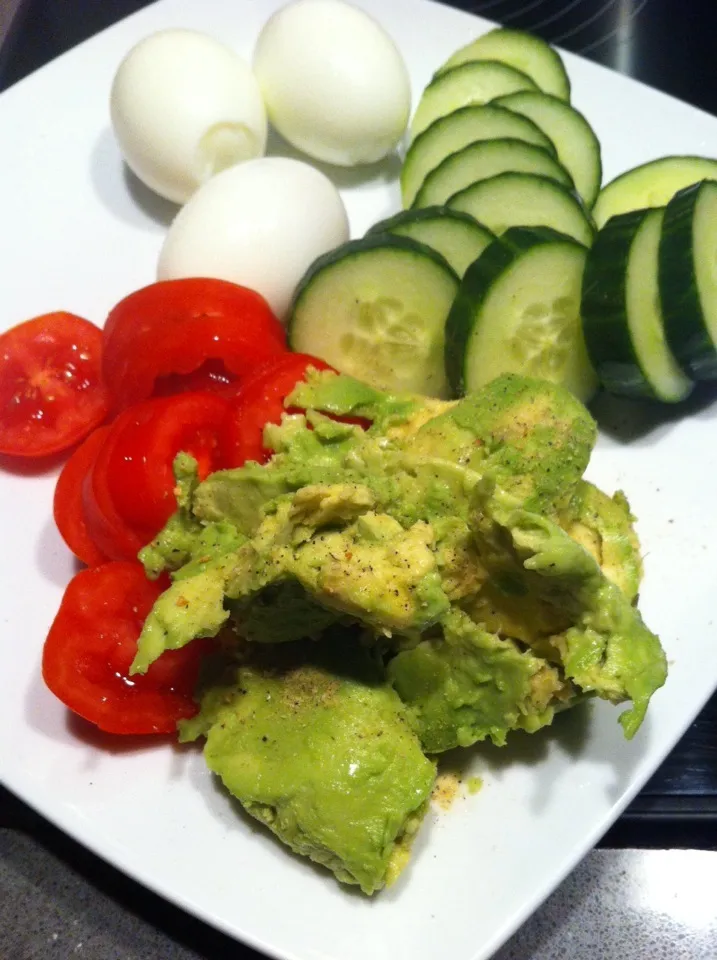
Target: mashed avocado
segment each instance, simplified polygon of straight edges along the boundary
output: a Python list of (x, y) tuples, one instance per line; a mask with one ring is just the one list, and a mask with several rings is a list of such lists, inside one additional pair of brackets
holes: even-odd
[[(199, 484), (191, 458), (177, 458), (178, 511), (141, 556), (150, 577), (169, 569), (173, 580), (146, 620), (133, 669), (141, 673), (165, 651), (221, 631), (231, 664), (223, 678), (204, 687), (198, 718), (183, 726), (183, 737), (206, 736), (206, 761), (245, 808), (295, 850), (331, 868), (338, 878), (373, 893), (399, 872), (431, 791), (434, 769), (425, 756), (488, 738), (501, 746), (513, 730), (533, 732), (550, 723), (555, 713), (591, 694), (615, 703), (632, 702), (620, 717), (626, 736), (633, 737), (666, 673), (664, 653), (634, 607), (642, 570), (629, 507), (621, 494), (611, 498), (582, 479), (595, 439), (596, 427), (587, 410), (564, 389), (546, 382), (506, 375), (457, 403), (386, 395), (347, 376), (315, 374), (287, 400), (287, 407), (306, 410), (266, 429), (266, 441), (276, 453), (267, 464), (217, 472)], [(362, 417), (373, 424), (366, 430), (337, 417)]]

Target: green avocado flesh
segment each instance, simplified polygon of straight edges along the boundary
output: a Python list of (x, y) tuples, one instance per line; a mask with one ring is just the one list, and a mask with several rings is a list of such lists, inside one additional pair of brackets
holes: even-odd
[(385, 680), (384, 669), (353, 637), (329, 635), (320, 641), (283, 645), (278, 655), (268, 659), (266, 646), (255, 656), (229, 670), (221, 682), (207, 689), (198, 718), (182, 723), (181, 737), (185, 740), (206, 734), (205, 761), (250, 813), (262, 822), (296, 852), (332, 869), (340, 880), (359, 885), (367, 895), (382, 887), (402, 866), (428, 803), (435, 776), (434, 764), (425, 757), (398, 695)]
[[(384, 394), (347, 376), (312, 371), (287, 400), (286, 408), (304, 410), (265, 428), (265, 444), (275, 452), (269, 462), (214, 473), (200, 484), (192, 458), (180, 454), (176, 461), (178, 510), (140, 557), (150, 578), (169, 570), (173, 583), (156, 601), (141, 634), (132, 671), (142, 673), (166, 650), (180, 648), (196, 638), (218, 636), (226, 669), (201, 685), (199, 715), (181, 726), (183, 739), (206, 736), (206, 763), (244, 807), (294, 850), (329, 868), (340, 879), (371, 894), (398, 876), (427, 805), (436, 771), (427, 756), (487, 739), (502, 746), (512, 731), (536, 732), (563, 710), (590, 696), (628, 705), (619, 718), (628, 738), (639, 729), (650, 699), (666, 678), (666, 660), (659, 642), (643, 623), (635, 604), (643, 568), (630, 509), (621, 492), (610, 497), (583, 479), (597, 433), (588, 411), (564, 388), (545, 382), (507, 374), (458, 402)], [(370, 420), (368, 430), (336, 417)]]

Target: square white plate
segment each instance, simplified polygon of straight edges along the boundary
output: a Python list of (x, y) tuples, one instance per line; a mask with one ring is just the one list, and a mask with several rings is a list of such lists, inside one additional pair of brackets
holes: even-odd
[[(51, 521), (53, 477), (0, 473), (2, 547), (0, 551), (0, 774), (8, 787), (77, 839), (142, 882), (223, 930), (277, 956), (299, 960), (418, 960), (486, 958), (519, 925), (608, 827), (662, 760), (717, 685), (713, 619), (717, 557), (717, 515), (713, 494), (717, 463), (717, 407), (705, 406), (689, 417), (646, 421), (629, 443), (618, 436), (634, 407), (618, 403), (617, 432), (602, 432), (589, 475), (609, 491), (623, 487), (636, 509), (647, 565), (641, 604), (646, 621), (662, 636), (672, 666), (668, 684), (655, 698), (646, 724), (632, 743), (623, 741), (616, 710), (603, 704), (565, 717), (544, 735), (517, 737), (504, 752), (482, 747), (470, 755), (469, 771), (485, 779), (482, 792), (456, 801), (449, 813), (432, 812), (421, 834), (411, 867), (394, 888), (370, 900), (338, 886), (327, 874), (289, 855), (258, 827), (252, 827), (211, 779), (197, 750), (116, 745), (88, 734), (44, 688), (40, 676), (41, 645), (74, 565)], [(108, 125), (108, 93), (115, 66), (133, 43), (156, 29), (177, 26), (200, 28), (234, 45), (248, 58), (259, 29), (280, 0), (162, 0), (52, 63), (0, 96), (0, 298), (4, 328), (46, 310), (68, 309), (100, 322), (117, 299), (153, 280), (157, 254), (173, 209), (127, 177)], [(639, 162), (668, 153), (717, 155), (717, 120), (597, 66), (566, 54), (575, 103), (591, 121), (602, 142), (606, 179)], [(416, 94), (447, 55), (490, 25), (467, 14), (419, 0), (359, 0), (394, 36), (407, 60)], [(355, 236), (400, 205), (395, 176), (380, 171), (369, 180), (343, 175), (343, 189)]]

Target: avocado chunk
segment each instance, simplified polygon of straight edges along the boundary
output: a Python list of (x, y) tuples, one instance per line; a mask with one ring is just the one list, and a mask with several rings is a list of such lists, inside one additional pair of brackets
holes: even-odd
[(540, 510), (553, 509), (561, 498), (573, 488), (585, 471), (596, 439), (596, 425), (586, 408), (564, 388), (546, 381), (506, 374), (497, 378), (478, 391), (464, 398), (444, 413), (428, 421), (413, 438), (411, 451), (414, 456), (441, 456), (481, 475), (490, 474), (500, 486), (522, 500), (527, 508)]
[(630, 601), (634, 602), (637, 597), (642, 577), (643, 567), (639, 543), (633, 524), (634, 520), (626, 496), (618, 491), (612, 498), (587, 481), (582, 480), (578, 483), (569, 499), (558, 515), (558, 522), (571, 538), (582, 545), (597, 561), (606, 577), (618, 586)]
[(237, 634), (246, 640), (257, 643), (282, 643), (304, 639), (318, 639), (324, 631), (342, 619), (337, 612), (327, 609), (312, 599), (308, 593), (296, 582), (288, 581), (271, 585), (245, 601), (228, 601), (228, 608)]
[[(584, 547), (596, 561), (607, 578), (620, 588), (630, 602), (636, 601), (642, 574), (642, 563), (639, 546), (628, 504), (622, 493), (610, 497), (592, 484), (581, 479), (561, 505), (557, 517), (557, 522), (575, 542)], [(516, 639), (528, 645), (538, 654), (555, 663), (562, 663), (560, 653), (551, 641), (551, 637), (564, 632), (572, 624), (569, 610), (550, 602), (539, 580), (516, 580), (509, 572), (491, 576), (486, 571), (479, 590), (468, 596), (461, 606), (478, 623), (491, 632)]]
[(594, 557), (551, 519), (526, 510), (518, 500), (486, 481), (476, 487), (473, 526), (482, 561), (495, 583), (506, 585), (505, 589), (515, 593), (536, 593), (542, 595), (548, 604), (564, 612), (570, 618), (570, 625), (562, 632), (550, 637), (550, 643), (559, 658), (566, 677), (584, 692), (593, 694), (616, 703), (632, 699), (632, 706), (618, 717), (628, 738), (634, 736), (644, 718), (651, 696), (665, 681), (667, 672), (666, 659), (658, 639), (646, 626), (626, 595), (604, 574)]
[[(416, 635), (438, 620), (450, 603), (442, 587), (434, 549), (434, 535), (431, 526), (422, 521), (405, 530), (395, 518), (370, 509), (375, 499), (368, 488), (354, 484), (326, 484), (305, 486), (292, 496), (282, 498), (274, 513), (266, 515), (253, 538), (242, 542), (234, 553), (226, 553), (184, 577), (182, 569), (175, 574), (175, 583), (157, 600), (144, 625), (131, 671), (144, 673), (165, 649), (177, 649), (197, 637), (214, 637), (228, 620), (231, 608), (238, 614), (249, 611), (254, 600), (264, 606), (267, 588), (293, 583), (304, 592), (308, 600), (337, 616), (346, 615), (382, 634)], [(297, 638), (282, 627), (278, 635), (264, 638), (273, 641)]]
[(388, 672), (401, 699), (407, 704), (424, 748), (429, 753), (436, 753), (490, 738), (497, 746), (504, 746), (508, 732), (519, 728), (533, 732), (552, 721), (555, 704), (567, 700), (571, 694), (570, 687), (561, 680), (557, 669), (533, 654), (520, 648), (516, 642), (487, 632), (459, 610), (453, 610), (442, 620), (442, 636), (424, 640), (415, 647), (398, 653), (389, 663)]
[(293, 850), (327, 867), (343, 882), (357, 885), (368, 895), (394, 880), (407, 861), (411, 843), (424, 815), (435, 778), (435, 767), (424, 755), (401, 702), (377, 661), (350, 636), (344, 634), (311, 644), (289, 644), (275, 650), (269, 660), (263, 652), (230, 669), (222, 683), (211, 685), (202, 697), (200, 715), (181, 725), (182, 741), (206, 735), (204, 754), (208, 765), (249, 813), (262, 822)]

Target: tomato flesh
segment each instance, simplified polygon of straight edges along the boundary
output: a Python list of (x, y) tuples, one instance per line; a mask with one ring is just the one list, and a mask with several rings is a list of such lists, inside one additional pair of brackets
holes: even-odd
[(196, 458), (200, 480), (220, 466), (218, 435), (229, 408), (229, 402), (218, 394), (205, 393), (182, 393), (174, 397), (147, 401), (140, 416), (128, 418), (123, 426), (117, 429), (113, 447), (107, 459), (107, 487), (116, 509), (128, 525), (139, 530), (159, 532), (176, 508), (173, 462), (178, 452), (185, 452)]
[[(223, 461), (226, 468), (241, 467), (246, 461), (254, 461), (261, 464), (269, 460), (273, 452), (264, 446), (263, 435), (266, 424), (279, 424), (283, 413), (294, 413), (303, 412), (293, 408), (288, 409), (283, 405), (298, 383), (305, 379), (309, 369), (337, 371), (321, 359), (306, 354), (288, 353), (283, 356), (268, 362), (258, 369), (255, 374), (243, 382), (230, 401), (229, 411), (221, 437)], [(331, 419), (368, 429), (370, 422), (364, 418), (328, 415)]]
[(106, 732), (121, 734), (165, 734), (174, 732), (178, 720), (192, 716), (198, 711), (192, 697), (202, 658), (209, 648), (207, 641), (196, 641), (181, 649), (164, 653), (145, 675), (129, 676), (129, 668), (136, 652), (137, 642), (144, 622), (155, 601), (167, 584), (165, 580), (150, 582), (139, 563), (112, 562), (81, 571), (70, 581), (44, 645), (42, 667), (45, 684), (72, 711)]
[(85, 517), (82, 492), (85, 478), (92, 467), (109, 431), (110, 427), (101, 427), (92, 432), (73, 453), (62, 469), (56, 484), (53, 502), (53, 515), (60, 534), (74, 555), (88, 566), (96, 566), (108, 559), (98, 548), (88, 530)]
[(103, 385), (101, 375), (102, 331), (88, 321), (69, 313), (56, 312), (31, 319), (0, 335), (0, 453), (26, 457), (43, 457), (66, 450), (82, 439), (105, 419), (108, 409), (108, 395)]
[(188, 374), (172, 374), (157, 378), (154, 385), (153, 396), (171, 396), (179, 393), (205, 391), (216, 392), (222, 395), (232, 395), (236, 392), (237, 376), (229, 371), (221, 360), (207, 360), (196, 370)]
[(176, 509), (175, 484), (172, 464), (178, 452), (184, 451), (196, 458), (201, 480), (222, 465), (218, 438), (229, 408), (228, 399), (212, 393), (185, 393), (170, 397), (150, 399), (123, 411), (113, 423), (91, 469), (84, 480), (82, 494), (83, 508), (89, 535), (104, 555), (115, 560), (131, 560), (156, 535)]
[(124, 426), (137, 420), (142, 422), (148, 415), (149, 402), (124, 411), (112, 424), (82, 485), (82, 505), (87, 531), (99, 550), (111, 560), (134, 560), (142, 547), (152, 539), (153, 532), (149, 530), (137, 530), (130, 527), (117, 509), (109, 487), (109, 463), (116, 439)]
[(168, 377), (170, 386), (174, 375), (188, 376), (210, 362), (221, 362), (230, 375), (241, 379), (263, 362), (286, 351), (284, 329), (261, 296), (256, 292), (225, 281), (202, 278), (189, 278), (158, 282), (135, 292), (117, 304), (109, 314), (105, 327), (103, 362), (103, 372), (115, 409), (122, 409), (151, 395), (158, 380), (165, 391)]
[(305, 379), (307, 371), (310, 367), (320, 370), (334, 370), (330, 365), (319, 359), (305, 354), (289, 353), (265, 364), (243, 383), (231, 401), (222, 436), (223, 459), (225, 467), (239, 467), (249, 460), (264, 464), (270, 457), (272, 452), (264, 447), (263, 430), (267, 423), (280, 423), (282, 414), (286, 412), (284, 402), (299, 381)]

